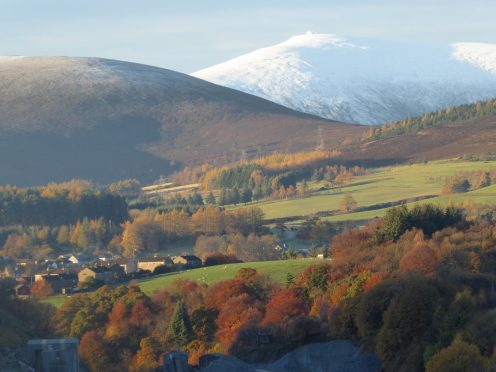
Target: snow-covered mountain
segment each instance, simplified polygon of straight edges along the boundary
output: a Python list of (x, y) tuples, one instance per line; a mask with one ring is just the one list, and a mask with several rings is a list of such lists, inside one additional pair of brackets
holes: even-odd
[(459, 43), (448, 45), (402, 44), (366, 39), (344, 40), (334, 35), (307, 33), (292, 38), (275, 46), (264, 48), (191, 74), (196, 77), (221, 85), (259, 96), (300, 111), (339, 121), (367, 124), (378, 124), (479, 100), (496, 97), (496, 44), (470, 43)]

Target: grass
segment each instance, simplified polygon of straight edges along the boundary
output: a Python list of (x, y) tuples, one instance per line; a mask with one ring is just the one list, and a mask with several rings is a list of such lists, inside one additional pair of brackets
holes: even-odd
[[(321, 260), (307, 258), (305, 259), (253, 262), (214, 266), (184, 271), (165, 274), (147, 278), (140, 280), (138, 284), (143, 291), (149, 295), (158, 290), (168, 288), (176, 279), (186, 279), (211, 285), (221, 281), (233, 278), (240, 268), (252, 268), (256, 269), (258, 273), (268, 275), (275, 281), (281, 284), (285, 283), (288, 272), (294, 275), (310, 265), (322, 262)], [(53, 296), (43, 301), (57, 307), (62, 305), (66, 298), (66, 296)]]
[(63, 304), (67, 297), (62, 295), (58, 295), (54, 296), (51, 296), (46, 299), (42, 300), (41, 302), (50, 304), (51, 305), (58, 308), (59, 307)]
[(214, 266), (180, 272), (165, 274), (160, 276), (148, 278), (141, 281), (139, 285), (145, 293), (150, 294), (159, 289), (167, 288), (175, 280), (179, 278), (183, 279), (187, 279), (210, 285), (234, 277), (237, 271), (241, 268), (252, 268), (256, 269), (258, 273), (268, 275), (277, 282), (284, 283), (288, 273), (295, 274), (312, 264), (320, 262), (318, 259), (299, 259), (295, 260), (288, 260), (272, 261), (254, 262)]
[[(352, 183), (340, 189), (316, 192), (307, 197), (284, 200), (266, 201), (255, 204), (264, 210), (267, 219), (281, 218), (299, 216), (307, 216), (319, 212), (339, 210), (341, 201), (345, 193), (350, 193), (357, 202), (359, 207), (364, 207), (378, 204), (431, 195), (439, 195), (445, 176), (451, 176), (462, 171), (486, 170), (492, 167), (496, 167), (496, 161), (487, 162), (483, 161), (476, 162), (453, 160), (431, 162), (424, 164), (403, 165), (399, 166), (374, 169), (371, 173), (363, 176), (355, 177)], [(496, 188), (491, 187), (467, 193), (429, 199), (429, 202), (446, 203), (450, 198), (456, 203), (470, 198), (476, 203), (491, 204), (495, 202)], [(379, 209), (370, 211), (340, 214), (325, 218), (331, 221), (350, 221), (365, 220), (382, 216), (387, 209)], [(320, 187), (322, 184), (316, 183), (312, 187)]]

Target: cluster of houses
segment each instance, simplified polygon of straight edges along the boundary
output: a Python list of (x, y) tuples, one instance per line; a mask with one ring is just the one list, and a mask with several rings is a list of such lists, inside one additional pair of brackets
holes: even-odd
[(199, 257), (192, 255), (146, 257), (139, 259), (115, 258), (110, 254), (106, 254), (99, 257), (76, 255), (60, 256), (56, 259), (51, 260), (13, 259), (0, 255), (0, 278), (13, 278), (19, 283), (15, 288), (15, 295), (19, 297), (29, 297), (31, 293), (31, 288), (36, 282), (43, 281), (49, 284), (54, 294), (70, 294), (77, 289), (104, 284), (113, 284), (140, 277), (153, 274), (197, 268), (202, 266), (202, 261)]

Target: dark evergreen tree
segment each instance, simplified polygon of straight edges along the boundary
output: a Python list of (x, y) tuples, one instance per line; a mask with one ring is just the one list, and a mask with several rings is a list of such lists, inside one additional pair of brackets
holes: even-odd
[(231, 199), (231, 204), (235, 204), (235, 205), (239, 203), (241, 199), (241, 197), (238, 188), (234, 188), (233, 190), (232, 188)]
[(204, 204), (204, 202), (202, 196), (197, 192), (196, 191), (193, 197), (194, 201), (194, 202), (196, 206), (203, 206)]
[(182, 301), (179, 301), (176, 306), (169, 324), (168, 337), (170, 341), (174, 344), (181, 346), (185, 346), (191, 340), (192, 336), (192, 328), (189, 316), (186, 307)]
[(263, 196), (262, 189), (260, 185), (256, 185), (256, 186), (253, 191), (253, 199), (258, 201), (259, 200), (263, 198)]
[(242, 203), (247, 203), (252, 201), (252, 191), (248, 188), (244, 188), (241, 193), (241, 199), (240, 197)]
[(226, 189), (222, 188), (220, 193), (219, 200), (219, 205), (223, 206), (224, 205), (228, 204), (228, 191), (227, 193)]
[(215, 197), (212, 192), (210, 192), (207, 197), (206, 199), (206, 203), (211, 205), (215, 205), (216, 204), (216, 200)]

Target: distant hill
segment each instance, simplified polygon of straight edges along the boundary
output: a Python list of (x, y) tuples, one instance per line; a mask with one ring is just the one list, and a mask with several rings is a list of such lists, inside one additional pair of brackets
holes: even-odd
[(259, 96), (300, 111), (340, 121), (376, 125), (445, 108), (496, 97), (496, 44), (482, 43), (433, 44), (427, 43), (400, 43), (377, 39), (355, 38), (343, 38), (330, 34), (308, 33), (294, 36), (279, 44), (262, 48), (214, 66), (196, 72), (192, 75), (221, 85)]
[(126, 62), (93, 58), (46, 57), (0, 57), (0, 184), (35, 185), (75, 178), (83, 178), (104, 183), (126, 178), (137, 178), (147, 183), (186, 164), (200, 163), (207, 160), (220, 162), (277, 151), (294, 151), (312, 149), (319, 144), (333, 149), (349, 138), (355, 138), (363, 134), (363, 127), (342, 124), (296, 112), (260, 98), (209, 83), (187, 75), (164, 69)]

